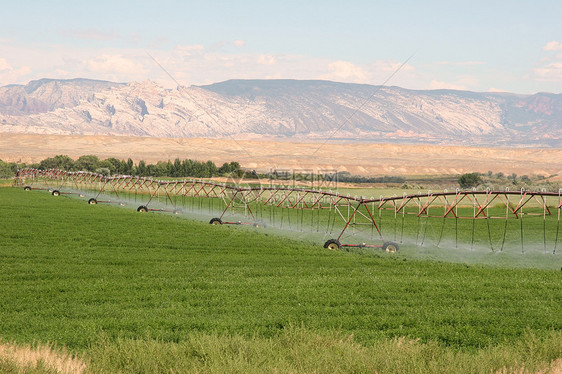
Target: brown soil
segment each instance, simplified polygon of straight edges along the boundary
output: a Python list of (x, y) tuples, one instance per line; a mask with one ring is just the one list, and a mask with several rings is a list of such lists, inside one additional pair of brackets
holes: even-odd
[(121, 159), (143, 160), (152, 163), (162, 160), (184, 159), (188, 158), (203, 161), (210, 160), (220, 165), (225, 162), (238, 161), (243, 167), (263, 172), (275, 169), (314, 171), (339, 170), (361, 175), (430, 175), (459, 174), (467, 172), (502, 172), (506, 174), (531, 175), (535, 174), (549, 176), (555, 174), (562, 175), (562, 149), (494, 148), (426, 145), (358, 144), (344, 144), (298, 143), (271, 141), (191, 138), (187, 139), (107, 136), (74, 136), (1, 133), (0, 138), (0, 159), (10, 162), (22, 162), (31, 163), (60, 154), (64, 154), (74, 158), (87, 154), (95, 154), (101, 158), (114, 157)]

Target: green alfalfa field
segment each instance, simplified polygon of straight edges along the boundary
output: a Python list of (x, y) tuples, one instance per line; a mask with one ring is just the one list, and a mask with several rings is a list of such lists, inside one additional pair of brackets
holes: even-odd
[[(411, 255), (412, 247), (391, 255), (376, 251), (329, 251), (316, 244), (290, 239), (268, 231), (234, 226), (214, 226), (185, 217), (159, 213), (139, 214), (135, 210), (88, 204), (84, 201), (63, 196), (56, 198), (44, 191), (0, 188), (0, 372), (55, 373), (65, 361), (72, 372), (110, 373), (203, 372), (379, 372), (532, 372), (560, 368), (562, 353), (562, 274), (559, 255), (542, 255), (553, 265), (545, 269), (429, 260)], [(522, 253), (516, 262), (525, 261)]]

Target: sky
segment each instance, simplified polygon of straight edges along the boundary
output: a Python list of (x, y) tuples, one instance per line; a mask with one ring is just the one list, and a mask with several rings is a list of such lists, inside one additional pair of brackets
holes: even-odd
[(562, 93), (562, 0), (465, 1), (360, 1), (356, 0), (210, 1), (105, 1), (4, 1), (0, 7), (0, 85), (21, 84), (40, 78), (86, 78), (125, 82), (150, 80), (167, 87), (209, 84), (231, 79), (322, 79), (343, 82), (396, 86), (412, 89), (454, 89), (484, 92), (504, 91), (525, 94), (541, 92)]

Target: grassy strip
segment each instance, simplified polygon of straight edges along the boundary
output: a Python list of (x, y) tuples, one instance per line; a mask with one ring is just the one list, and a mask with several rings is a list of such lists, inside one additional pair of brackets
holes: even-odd
[(442, 346), (433, 341), (426, 343), (403, 338), (382, 339), (370, 347), (357, 343), (353, 336), (334, 331), (319, 334), (303, 327), (289, 326), (271, 338), (221, 334), (193, 333), (183, 342), (173, 343), (150, 339), (120, 339), (114, 340), (104, 336), (88, 350), (88, 357), (78, 358), (69, 354), (63, 349), (57, 349), (47, 345), (19, 346), (12, 344), (0, 343), (0, 370), (4, 373), (50, 374), (55, 373), (175, 373), (182, 372), (213, 373), (434, 373), (559, 373), (562, 369), (562, 332), (552, 332), (545, 338), (539, 338), (531, 332), (527, 332), (522, 339), (512, 344), (503, 344), (469, 353)]
[(414, 373), (482, 373), (499, 372), (510, 373), (561, 372), (562, 362), (558, 358), (562, 357), (562, 336), (560, 332), (550, 334), (544, 339), (540, 339), (532, 333), (527, 333), (522, 340), (510, 345), (502, 345), (479, 350), (473, 354), (441, 346), (434, 341), (426, 343), (402, 338), (378, 340), (374, 346), (364, 346), (356, 342), (353, 335), (346, 335), (340, 332), (330, 332), (319, 334), (304, 328), (291, 326), (270, 339), (257, 336), (250, 338), (237, 335), (193, 334), (185, 341), (178, 343), (169, 343), (153, 340), (141, 340), (123, 339), (101, 342), (90, 351), (92, 358), (89, 368), (92, 373), (112, 372), (131, 373), (160, 373), (183, 372), (218, 373)]
[(67, 350), (55, 348), (53, 346), (44, 344), (20, 345), (12, 343), (8, 343), (0, 341), (0, 373), (9, 373), (58, 374), (81, 374), (85, 372), (86, 368), (86, 361), (67, 352)]
[(14, 179), (0, 179), (0, 187), (10, 187), (14, 185)]
[(302, 327), (290, 326), (282, 332), (271, 338), (196, 333), (178, 344), (149, 339), (101, 339), (88, 352), (89, 358), (81, 359), (68, 355), (65, 351), (42, 345), (22, 347), (4, 344), (0, 345), (0, 369), (4, 373), (21, 373), (40, 374), (63, 373), (172, 373), (182, 372), (215, 373), (373, 373), (559, 373), (562, 368), (562, 333), (552, 333), (543, 340), (528, 332), (523, 339), (511, 345), (501, 345), (468, 353), (441, 346), (435, 342), (423, 343), (402, 338), (380, 340), (373, 346), (363, 346), (357, 343), (352, 336), (336, 332), (318, 334)]

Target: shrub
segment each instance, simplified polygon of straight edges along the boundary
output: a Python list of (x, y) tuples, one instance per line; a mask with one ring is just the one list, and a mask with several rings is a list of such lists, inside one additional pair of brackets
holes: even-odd
[(459, 177), (458, 182), (461, 188), (469, 188), (478, 186), (481, 182), (481, 179), (479, 175), (475, 173), (465, 173)]

